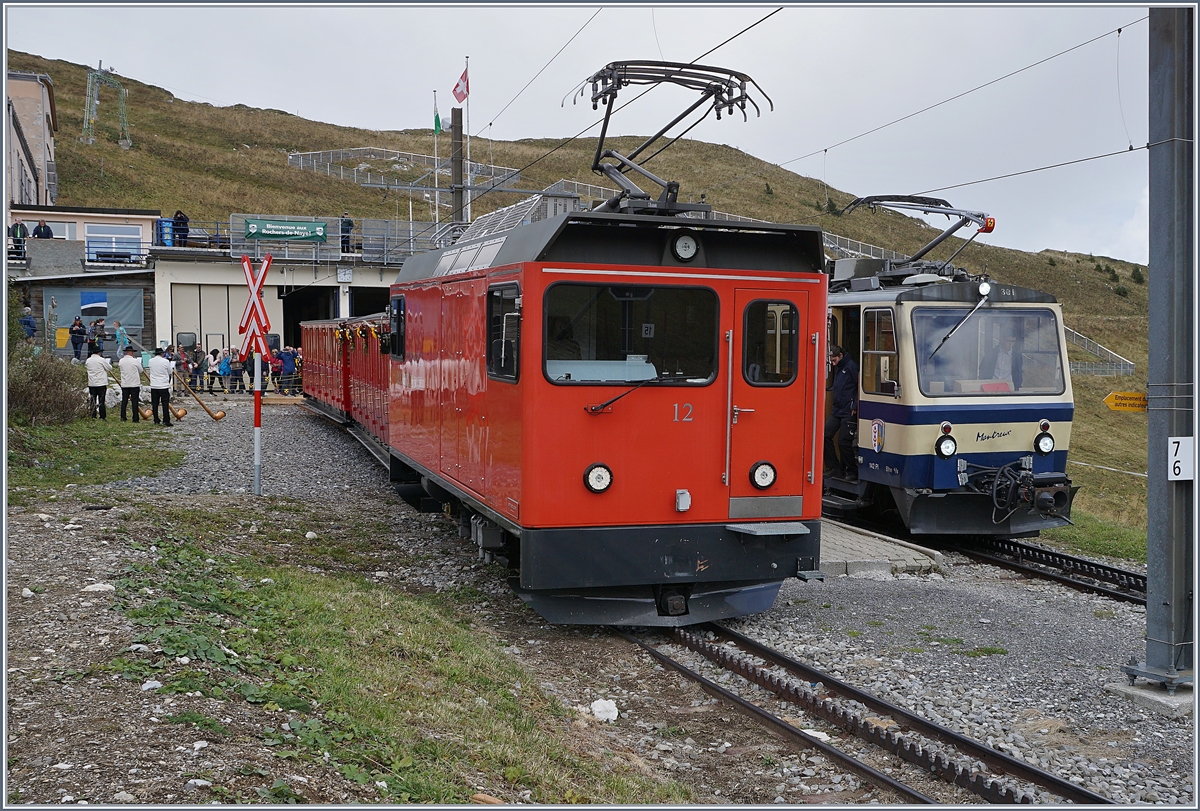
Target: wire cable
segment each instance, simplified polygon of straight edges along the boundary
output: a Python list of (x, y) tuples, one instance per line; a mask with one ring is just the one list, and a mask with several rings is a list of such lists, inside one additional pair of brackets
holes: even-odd
[(1125, 155), (1137, 151), (1147, 150), (1152, 146), (1156, 146), (1167, 141), (1162, 141), (1140, 147), (1129, 146), (1129, 148), (1116, 151), (1049, 165), (966, 182), (927, 190), (916, 194), (923, 195), (953, 189), (1044, 171), (1051, 169), (1092, 161), (1117, 155)]
[(1128, 145), (1132, 148), (1132, 140), (1130, 136), (1127, 124), (1124, 116), (1120, 82), (1121, 75), (1120, 66), (1120, 37), (1123, 29), (1117, 28), (1117, 35), (1116, 58), (1116, 87), (1120, 114), (1127, 138)]
[[(1146, 16), (1118, 28), (1109, 31), (1083, 42), (970, 89), (859, 134), (801, 156), (773, 165), (778, 168), (806, 159), (867, 136), (963, 97), (1038, 66), (1116, 33), (1119, 34), (1123, 29), (1148, 20)], [(741, 180), (763, 176), (761, 172), (734, 178), (729, 181), (705, 189), (705, 193), (725, 187)]]
[[(586, 127), (518, 170), (517, 174), (522, 173), (580, 137), (603, 121), (602, 117)], [(781, 6), (765, 16), (694, 59), (687, 64), (693, 64), (749, 31), (783, 9)], [(612, 111), (617, 112), (643, 96), (654, 88), (653, 84), (637, 96)], [(498, 184), (495, 184), (482, 192), (472, 199), (477, 200), (498, 188)]]
[(491, 120), (487, 126), (488, 129), (520, 96), (553, 62), (590, 23), (603, 9), (599, 8), (595, 12), (575, 33), (526, 84)]

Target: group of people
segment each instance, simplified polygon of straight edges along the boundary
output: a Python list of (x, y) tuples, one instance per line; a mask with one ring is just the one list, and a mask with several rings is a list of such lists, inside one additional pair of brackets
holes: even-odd
[[(171, 381), (173, 377), (173, 365), (162, 348), (156, 348), (147, 365), (145, 372), (150, 386), (151, 408), (154, 423), (170, 427), (172, 423), (170, 405)], [(132, 422), (140, 422), (139, 401), (142, 383), (143, 367), (137, 350), (131, 345), (125, 345), (118, 365), (120, 374), (119, 381), (122, 393), (120, 412), (120, 421), (127, 421), (127, 406), (132, 406)], [(106, 420), (106, 399), (108, 386), (113, 379), (113, 365), (98, 349), (91, 349), (85, 364), (87, 370), (91, 417)]]
[(223, 394), (251, 393), (254, 379), (255, 363), (261, 364), (263, 389), (273, 388), (278, 393), (289, 395), (301, 392), (300, 373), (302, 358), (298, 349), (286, 345), (282, 350), (274, 349), (269, 356), (257, 356), (251, 351), (243, 362), (238, 351), (212, 349), (207, 354), (197, 346), (191, 353), (179, 353), (183, 373), (190, 379), (190, 385), (194, 390), (201, 391), (207, 386), (208, 394), (214, 394), (218, 388)]
[(31, 236), (36, 239), (52, 239), (54, 235), (52, 230), (47, 224), (45, 220), (39, 220), (39, 224), (34, 228), (31, 235), (28, 227), (18, 216), (8, 230), (8, 235), (13, 241), (11, 258), (24, 259), (26, 252), (25, 241)]
[[(76, 316), (68, 330), (75, 362), (81, 362), (84, 348), (86, 345), (88, 357), (97, 352), (102, 353), (107, 335), (106, 318), (93, 319), (86, 327), (81, 316)], [(114, 320), (112, 336), (117, 344), (117, 356), (121, 355), (133, 344), (127, 331), (119, 320)]]

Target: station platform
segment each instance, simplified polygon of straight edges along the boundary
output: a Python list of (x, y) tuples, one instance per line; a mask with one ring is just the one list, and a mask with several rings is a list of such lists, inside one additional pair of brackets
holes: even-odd
[(943, 557), (940, 552), (911, 543), (853, 527), (830, 519), (822, 519), (822, 525), (820, 570), (828, 576), (887, 576), (904, 573), (913, 574), (926, 574), (939, 570), (943, 565)]

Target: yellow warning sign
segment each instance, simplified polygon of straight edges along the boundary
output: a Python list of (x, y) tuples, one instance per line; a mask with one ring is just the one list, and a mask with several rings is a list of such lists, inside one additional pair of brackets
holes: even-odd
[(1103, 402), (1107, 405), (1110, 410), (1118, 411), (1143, 412), (1147, 411), (1147, 394), (1138, 392), (1112, 392), (1104, 398)]

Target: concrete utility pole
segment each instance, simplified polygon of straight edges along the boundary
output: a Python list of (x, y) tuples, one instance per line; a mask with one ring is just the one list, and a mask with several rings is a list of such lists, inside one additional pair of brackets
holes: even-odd
[(455, 106), (452, 110), (451, 129), (452, 145), (451, 168), (452, 208), (452, 220), (457, 223), (464, 222), (464, 193), (463, 172), (464, 166), (463, 143), (463, 109)]
[(1194, 653), (1193, 600), (1194, 434), (1194, 280), (1195, 264), (1193, 139), (1195, 118), (1194, 73), (1194, 10), (1190, 8), (1151, 8), (1149, 50), (1149, 289), (1150, 297), (1148, 409), (1148, 545), (1146, 662), (1142, 666), (1134, 659), (1123, 669), (1132, 684), (1137, 676), (1163, 684), (1171, 695), (1179, 685), (1193, 683)]

